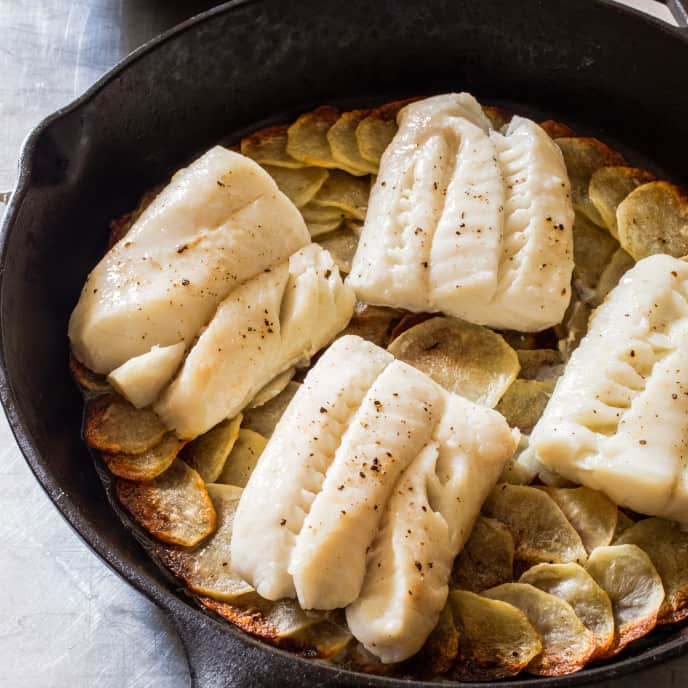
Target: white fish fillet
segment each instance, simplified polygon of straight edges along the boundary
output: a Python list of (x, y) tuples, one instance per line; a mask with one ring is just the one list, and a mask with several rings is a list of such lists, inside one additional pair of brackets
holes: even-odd
[(242, 282), (281, 262), (311, 240), (301, 215), (266, 172), (250, 159), (217, 146), (177, 174), (134, 224), (125, 237), (112, 248), (90, 274), (69, 323), (69, 336), (75, 357), (97, 373), (108, 373), (132, 358), (145, 353), (155, 345), (162, 347), (182, 342), (188, 346), (203, 326), (209, 322), (220, 302)]
[(220, 304), (215, 315), (189, 353), (179, 373), (154, 406), (164, 423), (181, 437), (190, 438), (203, 433), (225, 418), (233, 417), (255, 397), (256, 393), (277, 375), (298, 363), (307, 362), (314, 353), (327, 344), (346, 326), (353, 312), (355, 298), (351, 289), (343, 283), (330, 254), (316, 244), (310, 244), (293, 255), (289, 260), (248, 281), (234, 291)]
[(624, 277), (594, 314), (587, 334), (572, 355), (541, 418), (531, 434), (531, 445), (544, 465), (569, 479), (605, 493), (615, 502), (644, 514), (662, 516), (688, 525), (688, 263), (665, 255), (655, 255), (639, 261)]
[(493, 130), (473, 97), (464, 93), (439, 96), (407, 105), (399, 114), (399, 130), (384, 154), (348, 280), (360, 299), (373, 304), (403, 307), (413, 311), (439, 311), (482, 325), (533, 332), (561, 322), (570, 298), (569, 284), (573, 268), (572, 239), (573, 212), (566, 169), (559, 148), (536, 123), (515, 116), (503, 134)]

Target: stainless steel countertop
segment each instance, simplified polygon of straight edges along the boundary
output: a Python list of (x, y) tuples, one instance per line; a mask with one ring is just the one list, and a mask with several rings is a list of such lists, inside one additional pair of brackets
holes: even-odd
[[(4, 416), (0, 415), (0, 567), (0, 688), (181, 688), (191, 684), (182, 648), (166, 617), (150, 602), (108, 569), (68, 527), (36, 482), (18, 450)], [(76, 97), (122, 57), (153, 36), (217, 2), (149, 0), (0, 0), (0, 216), (2, 212), (2, 192), (11, 190), (16, 180), (16, 162), (22, 140), (38, 120)], [(601, 684), (606, 688), (658, 688), (688, 685), (688, 656), (616, 682)], [(672, 22), (667, 8), (652, 0), (623, 0), (628, 4)]]

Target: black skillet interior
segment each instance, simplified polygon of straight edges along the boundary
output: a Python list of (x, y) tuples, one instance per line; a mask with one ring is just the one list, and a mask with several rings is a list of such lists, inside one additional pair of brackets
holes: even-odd
[[(227, 4), (187, 24), (129, 58), (76, 103), (43, 123), (30, 137), (23, 152), (20, 183), (6, 215), (1, 249), (0, 322), (2, 331), (1, 394), (18, 442), (36, 475), (65, 517), (110, 565), (173, 614), (189, 652), (195, 686), (391, 685), (388, 680), (339, 671), (268, 648), (196, 609), (155, 566), (111, 510), (80, 435), (81, 400), (67, 372), (66, 322), (87, 274), (104, 250), (109, 219), (131, 208), (142, 192), (216, 141), (229, 141), (262, 122), (281, 119), (322, 103), (368, 104), (396, 96), (469, 89), (485, 102), (511, 104), (516, 110), (552, 116), (621, 146), (632, 159), (680, 183), (688, 183), (688, 35), (604, 0), (532, 0), (528, 2), (429, 0), (425, 2), (304, 0), (297, 3), (252, 0)], [(654, 636), (621, 659), (562, 679), (537, 681), (542, 686), (569, 685), (617, 675), (681, 651), (688, 643), (682, 629)], [(505, 685), (521, 685), (530, 679), (521, 679)]]

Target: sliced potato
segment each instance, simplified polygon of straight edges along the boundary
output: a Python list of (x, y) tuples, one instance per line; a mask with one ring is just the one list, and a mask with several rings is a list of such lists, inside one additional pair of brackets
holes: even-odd
[(241, 144), (241, 154), (251, 158), (260, 164), (295, 169), (305, 166), (303, 162), (292, 157), (287, 151), (288, 125), (281, 125), (264, 128), (242, 139)]
[(152, 480), (160, 475), (169, 468), (186, 443), (179, 439), (172, 433), (166, 433), (161, 442), (150, 449), (139, 454), (101, 452), (101, 457), (109, 470), (113, 475), (133, 481), (147, 481)]
[(151, 482), (134, 482), (117, 478), (114, 483), (117, 496), (120, 502), (136, 522), (154, 537), (162, 542), (189, 547), (197, 544), (215, 530), (216, 524), (216, 513), (201, 476), (180, 459), (176, 459), (168, 470)]
[(244, 419), (242, 427), (252, 430), (267, 438), (271, 436), (278, 422), (292, 398), (301, 385), (297, 382), (291, 381), (283, 391), (264, 405), (253, 409), (249, 409), (244, 412)]
[(655, 627), (664, 596), (664, 590), (661, 579), (649, 556), (633, 543), (596, 548), (591, 554), (586, 566), (588, 572), (608, 595), (611, 600), (615, 623), (615, 634), (614, 641), (605, 656), (610, 657), (616, 655), (631, 642), (649, 633)]
[(279, 394), (284, 390), (295, 375), (296, 369), (293, 367), (278, 375), (260, 390), (249, 404), (247, 408), (256, 408), (263, 405)]
[(364, 159), (378, 165), (383, 153), (396, 134), (397, 128), (396, 118), (400, 109), (414, 100), (408, 99), (388, 103), (374, 110), (358, 124), (355, 134), (359, 152)]
[(70, 371), (75, 381), (82, 391), (86, 393), (90, 393), (95, 395), (108, 394), (114, 391), (105, 376), (98, 375), (89, 369), (80, 362), (72, 355), (70, 355)]
[(519, 440), (519, 444), (516, 452), (510, 461), (506, 464), (500, 477), (499, 482), (504, 482), (517, 485), (529, 485), (538, 475), (543, 467), (535, 452), (528, 444), (528, 437), (522, 434)]
[(87, 403), (84, 425), (84, 437), (87, 444), (94, 449), (115, 453), (140, 454), (160, 443), (166, 432), (166, 428), (155, 413), (150, 408), (138, 409), (122, 398), (111, 394), (107, 394), (91, 400)]
[(536, 380), (516, 379), (506, 391), (495, 408), (504, 416), (510, 426), (518, 428), (522, 433), (529, 434), (543, 413), (556, 383), (552, 380)]
[(503, 108), (496, 106), (484, 106), (482, 108), (484, 113), (490, 121), (493, 129), (500, 130), (509, 123), (513, 116), (513, 113)]
[(601, 304), (604, 300), (609, 292), (618, 284), (621, 278), (635, 263), (632, 257), (620, 247), (611, 257), (607, 265), (601, 274), (598, 281), (595, 297), (591, 304), (595, 306)]
[(390, 340), (392, 330), (402, 317), (404, 312), (393, 308), (373, 306), (359, 302), (356, 307), (354, 314), (346, 329), (339, 335), (357, 335), (382, 347), (386, 347)]
[(349, 669), (363, 673), (378, 675), (393, 675), (399, 671), (399, 663), (384, 663), (377, 657), (363, 646), (360, 642), (356, 641), (349, 646), (349, 651), (346, 658), (346, 665)]
[(659, 612), (658, 623), (663, 624), (678, 622), (688, 617), (688, 533), (684, 532), (678, 524), (662, 519), (653, 517), (639, 521), (626, 529), (617, 540), (615, 544), (632, 544), (641, 548), (650, 558), (661, 578), (665, 592), (665, 597)]
[(301, 211), (312, 239), (335, 230), (340, 227), (346, 218), (346, 214), (341, 209), (330, 206), (317, 206), (311, 203), (301, 209)]
[(554, 380), (560, 376), (563, 371), (563, 362), (561, 354), (558, 350), (552, 349), (518, 349), (516, 352), (519, 360), (520, 368), (519, 377), (528, 380)]
[(224, 465), (239, 435), (239, 430), (243, 417), (240, 413), (236, 418), (224, 420), (186, 445), (182, 452), (181, 457), (189, 466), (197, 471), (206, 483), (214, 483), (222, 471)]
[(555, 140), (562, 152), (571, 184), (572, 201), (575, 208), (581, 212), (597, 225), (604, 226), (603, 220), (598, 211), (592, 203), (588, 194), (589, 185), (592, 174), (601, 167), (608, 166), (624, 165), (626, 162), (622, 155), (595, 138), (579, 137), (568, 137), (557, 137)]
[(519, 373), (519, 365), (516, 353), (501, 336), (489, 329), (449, 317), (433, 317), (405, 331), (389, 345), (388, 350), (397, 357), (424, 372), (445, 388), (479, 404), (494, 407)]
[(401, 319), (393, 329), (390, 336), (390, 342), (393, 341), (404, 332), (421, 323), (438, 316), (432, 313), (405, 313)]
[(553, 139), (564, 137), (571, 137), (575, 136), (575, 131), (567, 125), (555, 120), (549, 119), (539, 123), (539, 125)]
[(587, 332), (591, 313), (591, 307), (582, 301), (576, 299), (572, 301), (566, 313), (563, 323), (555, 328), (559, 337), (558, 346), (564, 360), (566, 362)]
[(243, 427), (239, 432), (238, 438), (227, 460), (221, 473), (217, 479), (218, 483), (227, 484), (244, 488), (259, 458), (267, 443), (266, 439), (258, 433)]
[(451, 577), (450, 587), (478, 593), (484, 590), (513, 580), (513, 566), (515, 549), (513, 537), (507, 527), (497, 520), (479, 516), (467, 541), (454, 563)]
[(545, 592), (565, 600), (573, 609), (577, 616), (594, 636), (595, 647), (592, 659), (604, 656), (614, 641), (614, 620), (611, 601), (606, 593), (582, 567), (573, 563), (565, 564), (539, 564), (531, 568), (522, 575), (518, 582), (529, 584)]
[(320, 245), (330, 253), (335, 264), (341, 273), (348, 274), (351, 270), (352, 261), (358, 244), (358, 237), (349, 229), (343, 228), (318, 236), (316, 240)]
[(217, 528), (211, 537), (193, 550), (169, 546), (159, 546), (155, 550), (162, 562), (193, 591), (199, 594), (225, 601), (239, 600), (250, 593), (254, 592), (253, 588), (239, 577), (232, 569), (230, 557), (232, 530), (234, 518), (242, 490), (235, 486), (209, 484), (206, 488), (211, 499), (217, 515)]
[(338, 170), (334, 170), (329, 175), (327, 179), (312, 200), (312, 204), (317, 207), (332, 208), (341, 211), (348, 217), (362, 222), (365, 218), (370, 191), (370, 185), (367, 178), (358, 178)]
[(509, 603), (521, 610), (539, 635), (542, 643), (542, 650), (525, 668), (526, 672), (542, 676), (557, 676), (571, 673), (584, 667), (590, 660), (595, 650), (595, 640), (593, 634), (585, 626), (568, 603), (564, 600), (525, 583), (505, 583), (482, 593), (485, 597)]
[(271, 165), (262, 165), (275, 181), (282, 192), (299, 208), (303, 207), (314, 197), (325, 182), (328, 176), (328, 171), (322, 168), (314, 167), (288, 168)]
[(655, 177), (648, 171), (627, 166), (606, 166), (598, 169), (592, 174), (589, 184), (589, 196), (590, 200), (600, 215), (606, 227), (611, 234), (618, 239), (618, 228), (616, 216), (617, 208), (627, 195), (640, 185), (653, 181)]
[(307, 227), (312, 239), (316, 239), (316, 237), (333, 232), (343, 225), (340, 219), (335, 221), (319, 222), (307, 222)]
[(407, 664), (409, 669), (416, 674), (432, 677), (446, 673), (453, 665), (457, 658), (460, 638), (449, 603), (442, 611), (437, 624), (421, 649)]
[(542, 651), (542, 645), (540, 637), (524, 613), (509, 603), (481, 596), (468, 591), (455, 591), (450, 593), (449, 599), (460, 637), (458, 660), (448, 676), (459, 681), (490, 681), (517, 675)]
[(510, 531), (514, 539), (516, 559), (528, 566), (537, 563), (549, 563), (584, 562), (587, 557), (581, 538), (565, 517), (562, 511), (547, 493), (534, 487), (518, 485), (502, 484), (496, 487), (485, 502), (483, 510), (485, 514), (502, 522)]
[(588, 553), (598, 547), (609, 545), (612, 541), (616, 528), (618, 516), (618, 508), (611, 500), (602, 493), (585, 487), (570, 488), (542, 487), (556, 503), (579, 535)]
[(636, 260), (658, 253), (666, 253), (678, 258), (688, 255), (688, 194), (684, 189), (665, 181), (655, 181), (640, 186), (630, 193), (620, 204), (617, 209), (617, 219), (620, 245)]
[(629, 516), (620, 509), (617, 509), (618, 513), (617, 520), (617, 524), (614, 536), (611, 544), (618, 544), (617, 541), (621, 534), (637, 522)]
[(356, 130), (360, 122), (369, 114), (370, 110), (354, 110), (342, 113), (338, 119), (327, 132), (327, 138), (334, 159), (349, 168), (357, 170), (361, 174), (377, 174), (378, 166), (362, 157), (359, 151), (356, 136)]

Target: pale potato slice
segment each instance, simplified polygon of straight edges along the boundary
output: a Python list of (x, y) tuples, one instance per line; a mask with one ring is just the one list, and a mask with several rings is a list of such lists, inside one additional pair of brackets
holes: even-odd
[(383, 348), (387, 346), (391, 338), (391, 333), (394, 327), (403, 317), (404, 311), (386, 307), (373, 306), (358, 302), (353, 316), (347, 327), (340, 336), (349, 334), (359, 336)]
[(512, 458), (506, 465), (498, 482), (504, 482), (517, 485), (529, 485), (538, 475), (543, 468), (534, 450), (529, 447), (529, 441), (528, 436), (522, 434), (519, 440), (519, 444), (516, 452)]
[(630, 517), (620, 509), (618, 509), (617, 525), (613, 539), (611, 544), (617, 544), (617, 541), (621, 534), (634, 525), (636, 521)]
[(242, 139), (241, 144), (241, 153), (262, 165), (268, 165), (293, 169), (301, 168), (305, 166), (303, 162), (294, 158), (287, 153), (288, 125), (279, 125), (265, 128)]
[(596, 289), (596, 293), (591, 305), (596, 306), (602, 303), (608, 294), (619, 282), (623, 276), (635, 263), (632, 257), (620, 247), (611, 257), (607, 265), (604, 269), (599, 278)]
[(347, 217), (364, 222), (370, 191), (370, 186), (367, 178), (358, 178), (338, 170), (333, 170), (310, 203), (317, 207), (332, 208), (342, 211)]
[(636, 260), (658, 253), (666, 253), (678, 258), (688, 254), (688, 194), (684, 189), (665, 181), (655, 181), (640, 186), (630, 193), (620, 204), (617, 209), (617, 219), (620, 245)]
[(133, 481), (147, 481), (152, 480), (160, 475), (169, 468), (186, 443), (179, 439), (172, 433), (166, 433), (161, 442), (150, 449), (139, 454), (101, 452), (101, 458), (113, 475)]
[(321, 235), (328, 234), (336, 230), (343, 225), (341, 219), (334, 220), (319, 222), (307, 222), (306, 224), (312, 239), (316, 240), (316, 237), (320, 237)]
[(437, 314), (429, 313), (408, 313), (406, 311), (401, 319), (392, 330), (390, 338), (390, 342), (393, 341), (403, 333), (408, 330), (417, 325), (433, 318), (438, 317)]
[(618, 508), (611, 500), (602, 493), (585, 487), (569, 488), (542, 487), (557, 504), (573, 527), (578, 533), (588, 553), (592, 552), (595, 548), (609, 545), (612, 541), (616, 528), (618, 516)]
[(278, 422), (292, 398), (301, 385), (297, 382), (291, 381), (283, 391), (264, 405), (253, 409), (249, 409), (244, 412), (244, 419), (242, 427), (252, 430), (267, 438), (271, 436)]
[(513, 567), (515, 548), (513, 537), (507, 527), (497, 520), (479, 516), (466, 543), (454, 563), (450, 581), (450, 587), (478, 593), (484, 590), (513, 580)]
[(176, 459), (168, 470), (151, 482), (135, 482), (119, 479), (114, 480), (115, 491), (119, 501), (137, 523), (154, 537), (162, 542), (189, 547), (197, 544), (216, 529), (216, 513), (201, 476), (180, 459)]
[(329, 252), (340, 273), (347, 274), (351, 271), (351, 265), (358, 243), (358, 237), (349, 229), (344, 228), (335, 230), (326, 234), (319, 235), (316, 240), (321, 246)]
[(91, 448), (114, 453), (140, 454), (160, 443), (166, 432), (166, 428), (155, 413), (150, 408), (137, 409), (127, 401), (118, 396), (108, 394), (92, 399), (87, 403), (84, 424), (84, 439)]
[(618, 239), (618, 228), (616, 214), (619, 205), (629, 193), (639, 186), (654, 181), (655, 177), (648, 171), (627, 166), (606, 166), (595, 170), (590, 179), (588, 192), (590, 200), (600, 215), (605, 226), (612, 235)]
[(438, 622), (419, 652), (405, 664), (416, 675), (432, 677), (446, 673), (455, 663), (458, 653), (460, 638), (449, 602), (441, 612)]
[(522, 433), (529, 434), (543, 413), (551, 395), (555, 384), (554, 380), (540, 380), (516, 379), (506, 391), (495, 408), (504, 416), (510, 426), (518, 428)]
[(528, 380), (555, 380), (560, 376), (563, 371), (563, 362), (561, 354), (558, 350), (552, 349), (516, 349), (520, 367), (519, 377)]
[(234, 418), (225, 420), (215, 426), (186, 445), (182, 452), (181, 457), (189, 466), (197, 471), (206, 483), (214, 483), (222, 471), (224, 465), (238, 437), (243, 416), (240, 414)]
[(614, 641), (604, 657), (610, 657), (616, 655), (631, 642), (647, 634), (655, 627), (660, 609), (665, 595), (661, 579), (649, 556), (640, 548), (632, 544), (624, 544), (597, 548), (592, 552), (586, 565), (587, 571), (607, 594), (611, 600), (615, 623), (615, 634)]
[(490, 121), (493, 129), (500, 130), (509, 123), (513, 116), (513, 113), (505, 109), (495, 106), (483, 105), (482, 109), (484, 113)]
[(345, 212), (340, 209), (333, 206), (317, 206), (312, 203), (308, 203), (301, 211), (312, 239), (335, 230), (340, 227), (347, 217)]
[(356, 136), (356, 130), (360, 122), (369, 114), (370, 110), (354, 110), (342, 113), (338, 119), (327, 132), (327, 138), (334, 159), (349, 168), (357, 170), (361, 174), (377, 174), (378, 166), (362, 157), (359, 151)]
[(591, 659), (604, 656), (614, 641), (614, 620), (611, 601), (606, 593), (582, 567), (575, 563), (557, 564), (544, 564), (535, 565), (522, 575), (518, 582), (529, 584), (545, 592), (565, 600), (571, 606), (578, 617), (594, 636), (595, 648)]
[(543, 676), (555, 676), (568, 674), (583, 668), (590, 660), (595, 650), (595, 640), (593, 634), (585, 626), (568, 603), (564, 600), (525, 583), (505, 583), (482, 593), (485, 597), (502, 601), (513, 605), (522, 611), (539, 635), (542, 643), (542, 651), (526, 666), (525, 671), (532, 674)]
[(282, 192), (299, 208), (305, 206), (317, 193), (325, 182), (328, 176), (328, 171), (322, 168), (314, 167), (290, 168), (280, 167), (266, 164), (262, 166), (275, 181)]
[(571, 185), (572, 201), (575, 209), (581, 212), (596, 224), (604, 227), (604, 223), (597, 209), (592, 203), (588, 194), (589, 185), (592, 174), (601, 167), (622, 165), (627, 164), (623, 156), (596, 138), (578, 137), (557, 137), (555, 141), (562, 151)]
[(70, 371), (75, 381), (82, 391), (87, 394), (99, 395), (112, 393), (114, 391), (105, 376), (98, 375), (89, 369), (80, 362), (72, 355), (70, 355)]
[(494, 407), (519, 373), (519, 365), (516, 353), (501, 336), (487, 328), (449, 317), (434, 317), (412, 327), (393, 340), (387, 349), (395, 356), (424, 372), (445, 388), (479, 404)]
[(277, 376), (260, 390), (248, 405), (248, 409), (260, 407), (282, 392), (284, 390), (295, 375), (296, 370), (293, 366)]
[(184, 548), (165, 546), (159, 546), (154, 550), (163, 563), (195, 593), (225, 601), (239, 600), (254, 590), (249, 584), (239, 578), (232, 568), (230, 558), (230, 549), (234, 516), (242, 492), (241, 488), (228, 485), (209, 484), (206, 488), (214, 506), (217, 517), (217, 528), (213, 534), (198, 547), (192, 550)]
[(576, 299), (572, 301), (566, 313), (563, 323), (555, 328), (555, 332), (559, 338), (558, 343), (558, 347), (564, 361), (568, 361), (570, 356), (587, 332), (591, 313), (591, 307), (582, 301)]
[(227, 484), (244, 488), (259, 458), (267, 443), (267, 439), (255, 431), (243, 427), (239, 432), (237, 440), (217, 480), (218, 483)]
[(575, 131), (567, 125), (555, 120), (549, 119), (539, 123), (539, 126), (553, 139), (564, 137), (571, 137), (575, 136)]
[(633, 524), (620, 534), (615, 544), (632, 544), (641, 548), (650, 558), (661, 578), (665, 592), (665, 598), (659, 611), (658, 624), (664, 624), (678, 622), (688, 617), (688, 533), (684, 532), (677, 524), (660, 518), (645, 519)]
[(548, 563), (585, 562), (587, 555), (580, 537), (551, 497), (545, 492), (534, 487), (518, 485), (502, 484), (496, 487), (485, 502), (483, 509), (485, 514), (502, 522), (510, 531), (514, 539), (516, 559), (527, 566), (538, 563)]
[(487, 681), (514, 676), (521, 672), (542, 650), (542, 643), (539, 635), (522, 611), (509, 603), (481, 596), (468, 591), (452, 591), (448, 597), (460, 636), (458, 660), (448, 676), (459, 681)]
[(396, 134), (397, 128), (396, 118), (400, 109), (414, 100), (408, 99), (388, 103), (374, 110), (358, 124), (355, 134), (359, 152), (364, 159), (378, 165), (385, 150)]

